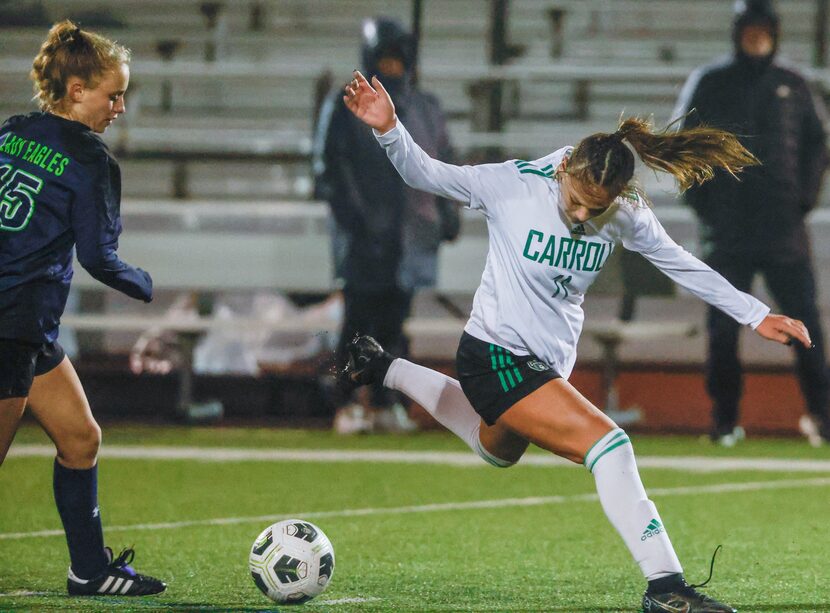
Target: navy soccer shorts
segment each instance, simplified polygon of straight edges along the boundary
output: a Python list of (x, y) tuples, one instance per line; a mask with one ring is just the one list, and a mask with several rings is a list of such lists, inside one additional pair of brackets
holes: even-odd
[(0, 339), (0, 399), (24, 397), (28, 396), (34, 377), (47, 373), (59, 365), (65, 356), (63, 348), (56, 342), (38, 344), (15, 339)]
[(475, 410), (488, 425), (493, 425), (500, 416), (518, 401), (527, 396), (549, 381), (562, 377), (556, 371), (533, 355), (518, 356), (500, 346), (482, 341), (464, 332), (460, 341), (456, 358), (456, 366), (458, 377), (463, 391)]

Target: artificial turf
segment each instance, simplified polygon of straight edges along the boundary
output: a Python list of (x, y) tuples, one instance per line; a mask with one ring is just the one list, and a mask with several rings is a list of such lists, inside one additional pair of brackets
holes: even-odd
[[(108, 544), (114, 548), (135, 545), (135, 569), (166, 579), (169, 590), (158, 597), (73, 599), (64, 594), (68, 557), (62, 535), (29, 534), (61, 528), (51, 495), (51, 460), (47, 455), (28, 457), (10, 456), (0, 470), (0, 610), (141, 611), (264, 611), (287, 610), (268, 601), (255, 587), (247, 571), (247, 555), (254, 538), (270, 522), (289, 515), (307, 518), (325, 531), (334, 544), (337, 563), (332, 583), (324, 595), (295, 609), (308, 612), (337, 611), (638, 611), (644, 583), (634, 562), (593, 498), (594, 481), (584, 469), (561, 466), (518, 466), (508, 470), (447, 465), (377, 462), (215, 461), (103, 457), (100, 466), (100, 498)], [(722, 544), (708, 592), (744, 611), (830, 611), (827, 520), (830, 495), (830, 473), (642, 469), (643, 478), (662, 516), (691, 582), (705, 579), (713, 549)], [(205, 428), (104, 425), (105, 448), (124, 445), (217, 448), (460, 451), (466, 449), (450, 436), (440, 432), (409, 436), (336, 437), (328, 432), (253, 428)], [(682, 437), (634, 437), (637, 455), (782, 458), (830, 460), (830, 449), (813, 450), (798, 440), (751, 440), (730, 451)], [(23, 426), (12, 449), (49, 442), (35, 427)], [(751, 483), (773, 483), (772, 489), (737, 489)], [(726, 491), (705, 491), (722, 483)]]

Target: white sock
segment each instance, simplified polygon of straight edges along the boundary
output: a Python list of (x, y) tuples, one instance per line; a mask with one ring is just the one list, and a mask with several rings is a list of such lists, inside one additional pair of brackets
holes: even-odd
[(481, 418), (475, 411), (464, 394), (458, 381), (442, 373), (413, 363), (397, 357), (390, 366), (383, 381), (385, 386), (403, 393), (426, 409), (437, 421), (464, 441), (469, 447), (487, 462), (498, 467), (509, 467), (513, 462), (498, 458), (485, 449), (479, 441)]
[(621, 428), (616, 428), (601, 438), (586, 454), (584, 464), (594, 476), (600, 501), (607, 517), (621, 536), (647, 580), (656, 579), (676, 573), (682, 573), (682, 568), (655, 505), (648, 498), (638, 472), (632, 446), (626, 433)]

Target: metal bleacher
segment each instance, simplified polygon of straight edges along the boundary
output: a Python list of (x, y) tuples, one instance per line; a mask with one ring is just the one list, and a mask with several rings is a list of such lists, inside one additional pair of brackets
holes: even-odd
[[(343, 81), (360, 61), (357, 44), (360, 20), (367, 15), (386, 13), (410, 21), (411, 0), (292, 0), (212, 3), (193, 0), (130, 0), (105, 7), (107, 17), (122, 26), (97, 28), (133, 49), (132, 80), (127, 113), (106, 134), (122, 161), (126, 197), (186, 197), (218, 199), (305, 198), (310, 192), (308, 164), (316, 82), (324, 70)], [(654, 116), (658, 123), (667, 121), (681, 84), (693, 66), (728, 51), (731, 3), (719, 0), (613, 0), (512, 0), (508, 36), (524, 53), (504, 66), (488, 65), (489, 4), (485, 1), (425, 3), (420, 69), (422, 86), (438, 94), (449, 115), (452, 135), (462, 159), (475, 159), (478, 151), (496, 146), (514, 157), (536, 157), (589, 133), (613, 128), (621, 113)], [(0, 72), (5, 84), (0, 93), (0, 111), (6, 115), (32, 106), (27, 72), (44, 34), (45, 24), (4, 28)], [(803, 66), (810, 60), (813, 0), (791, 0), (781, 5), (784, 28), (782, 52)], [(507, 82), (511, 94), (502, 131), (484, 132), (476, 122), (470, 85), (489, 78)], [(40, 2), (51, 20), (102, 9), (95, 0), (51, 1)], [(563, 25), (556, 54), (550, 14), (559, 10)], [(158, 52), (163, 43), (174, 43), (175, 50), (167, 60)], [(205, 15), (210, 4), (217, 14), (212, 27)], [(830, 75), (818, 70), (817, 78), (830, 85)], [(211, 49), (215, 60), (205, 59)]]

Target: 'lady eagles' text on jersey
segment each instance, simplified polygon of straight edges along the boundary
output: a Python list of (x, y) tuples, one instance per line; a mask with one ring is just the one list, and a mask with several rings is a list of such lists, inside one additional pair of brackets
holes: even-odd
[(149, 302), (152, 298), (152, 281), (149, 274), (122, 261), (117, 254), (121, 225), (120, 211), (121, 179), (120, 169), (103, 140), (86, 125), (45, 112), (10, 117), (0, 128), (0, 338), (22, 340), (37, 344), (56, 340), (73, 273), (73, 246), (79, 262), (95, 279), (133, 298)]
[(466, 203), (472, 209), (483, 212), (488, 222), (489, 250), (480, 285), (475, 294), (472, 312), (464, 330), (482, 341), (495, 343), (518, 355), (534, 354), (568, 379), (576, 358), (576, 347), (585, 316), (581, 307), (585, 294), (618, 243), (641, 254), (677, 283), (742, 323), (756, 327), (771, 310), (755, 298), (732, 287), (724, 278), (675, 243), (668, 235), (652, 211), (640, 198), (619, 197), (604, 213), (581, 224), (572, 224), (564, 213), (559, 181), (552, 176), (571, 148), (564, 148), (533, 162), (516, 161), (462, 167), (443, 163), (429, 157), (412, 139), (399, 120), (395, 128), (377, 138), (403, 179), (412, 187)]

